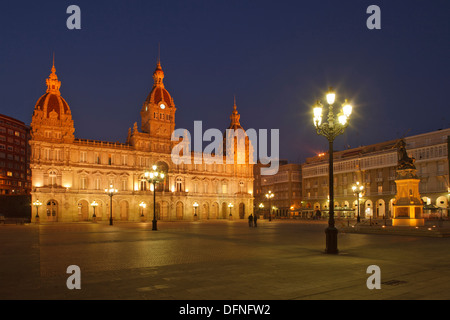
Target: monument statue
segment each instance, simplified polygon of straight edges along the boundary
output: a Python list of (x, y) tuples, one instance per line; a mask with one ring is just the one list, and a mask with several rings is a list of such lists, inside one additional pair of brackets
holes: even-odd
[(415, 164), (414, 165), (415, 159), (413, 158), (408, 156), (406, 149), (406, 144), (404, 140), (403, 139), (399, 141), (398, 146), (398, 165), (397, 170), (412, 169), (416, 169)]

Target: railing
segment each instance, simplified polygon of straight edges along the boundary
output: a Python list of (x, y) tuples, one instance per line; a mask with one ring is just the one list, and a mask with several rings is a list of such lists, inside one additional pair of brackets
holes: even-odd
[(133, 148), (129, 145), (124, 143), (116, 142), (108, 142), (96, 140), (82, 139), (76, 139), (75, 138), (74, 143), (79, 144), (91, 146), (108, 147), (124, 149), (128, 149), (129, 150)]

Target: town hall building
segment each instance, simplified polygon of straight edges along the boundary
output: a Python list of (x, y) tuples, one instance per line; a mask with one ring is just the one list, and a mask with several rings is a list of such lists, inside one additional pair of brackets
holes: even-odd
[[(156, 215), (159, 220), (173, 221), (177, 220), (234, 219), (243, 219), (253, 212), (253, 166), (247, 155), (244, 162), (227, 163), (224, 159), (223, 164), (204, 161), (200, 164), (195, 162), (176, 164), (171, 160), (171, 152), (179, 141), (172, 141), (171, 137), (175, 127), (176, 106), (172, 97), (164, 85), (164, 74), (159, 60), (153, 75), (154, 84), (140, 111), (141, 122), (139, 127), (136, 122), (128, 131), (126, 142), (122, 143), (75, 138), (75, 123), (68, 103), (60, 94), (61, 83), (58, 79), (54, 63), (46, 83), (47, 87), (46, 93), (37, 100), (31, 122), (31, 154), (30, 165), (32, 176), (32, 203), (39, 201), (42, 205), (32, 207), (32, 221), (37, 221), (36, 216), (40, 222), (57, 222), (92, 221), (95, 209), (96, 221), (109, 220), (111, 210), (114, 221), (150, 221), (153, 217), (153, 186), (146, 180), (145, 173), (155, 165), (166, 174), (163, 181), (156, 186)], [(241, 128), (236, 102), (233, 107), (229, 129)], [(112, 198), (112, 211), (110, 207), (110, 196), (104, 191), (111, 186), (118, 191)], [(245, 152), (249, 153), (251, 149), (248, 138), (245, 144)]]

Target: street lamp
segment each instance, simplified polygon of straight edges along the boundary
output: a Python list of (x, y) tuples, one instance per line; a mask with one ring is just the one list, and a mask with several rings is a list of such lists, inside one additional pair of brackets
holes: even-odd
[(35, 200), (37, 201), (33, 202), (33, 204), (36, 208), (36, 217), (35, 215), (36, 220), (39, 220), (38, 210), (39, 208), (42, 204), (39, 200)]
[(91, 204), (92, 208), (93, 206), (93, 212), (94, 210), (93, 215), (93, 221), (96, 222), (96, 217), (95, 210), (98, 205), (98, 203), (94, 200)]
[(231, 220), (232, 219), (232, 215), (231, 211), (233, 207), (233, 204), (231, 203), (230, 202), (228, 206), (230, 210), (229, 219)]
[(357, 183), (356, 181), (356, 185), (354, 185), (353, 184), (352, 189), (354, 193), (357, 197), (357, 206), (358, 210), (357, 219), (357, 223), (361, 222), (360, 221), (360, 206), (359, 202), (360, 196), (364, 189), (364, 186), (359, 184), (359, 180)]
[(261, 211), (263, 210), (264, 206), (264, 204), (262, 203), (259, 204), (260, 212), (259, 214), (261, 215)]
[(335, 115), (333, 111), (333, 105), (335, 102), (336, 95), (333, 89), (330, 87), (326, 95), (326, 99), (329, 106), (328, 109), (327, 122), (322, 122), (323, 107), (320, 101), (317, 101), (313, 109), (314, 118), (313, 119), (317, 134), (320, 135), (325, 136), (329, 142), (329, 195), (330, 199), (328, 227), (325, 231), (326, 235), (326, 253), (334, 254), (338, 254), (337, 243), (337, 234), (338, 232), (335, 226), (334, 211), (333, 160), (333, 142), (336, 137), (344, 132), (345, 129), (348, 125), (348, 119), (352, 112), (352, 107), (345, 99), (341, 112), (337, 115), (337, 119), (335, 119)]
[(112, 208), (112, 197), (119, 191), (116, 189), (114, 189), (112, 184), (111, 184), (109, 189), (105, 189), (105, 193), (107, 193), (109, 195), (110, 199), (110, 225), (113, 225)]
[(157, 230), (156, 209), (156, 184), (164, 180), (164, 172), (160, 171), (157, 170), (157, 166), (153, 164), (152, 169), (152, 171), (146, 171), (144, 175), (148, 182), (152, 184), (153, 186), (153, 201), (154, 205), (152, 225), (152, 230)]
[(142, 202), (138, 205), (141, 207), (141, 218), (145, 217), (144, 216), (144, 213), (143, 215), (144, 210), (146, 207), (146, 203)]
[(272, 207), (271, 204), (271, 200), (274, 196), (274, 192), (273, 194), (269, 189), (268, 193), (265, 194), (266, 197), (269, 201), (269, 221), (271, 221), (271, 211)]
[(197, 209), (199, 205), (197, 202), (195, 202), (193, 203), (194, 211), (194, 220), (198, 219), (197, 218)]

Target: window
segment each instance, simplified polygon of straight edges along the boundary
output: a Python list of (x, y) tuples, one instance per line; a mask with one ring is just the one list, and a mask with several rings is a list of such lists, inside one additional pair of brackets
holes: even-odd
[(176, 180), (176, 191), (180, 192), (184, 191), (182, 189), (182, 178), (180, 177), (179, 176)]
[(127, 189), (127, 181), (128, 180), (124, 179), (122, 181), (122, 191), (126, 191)]
[(80, 178), (80, 189), (85, 190), (87, 189), (87, 177), (84, 176)]
[(227, 193), (227, 185), (228, 184), (224, 183), (222, 185), (222, 193), (225, 194)]
[(101, 180), (100, 178), (96, 178), (95, 181), (95, 188), (96, 190), (100, 190), (101, 186)]
[(80, 162), (86, 162), (87, 160), (87, 152), (83, 151), (81, 151), (80, 154)]
[(55, 160), (59, 161), (62, 160), (61, 155), (61, 149), (56, 149), (55, 152)]
[(122, 155), (122, 165), (127, 165), (127, 155)]
[(382, 185), (379, 185), (378, 188), (378, 194), (382, 194), (383, 190)]
[(44, 149), (44, 159), (47, 160), (51, 160), (50, 151), (50, 149)]
[(94, 161), (96, 164), (100, 164), (100, 158), (99, 153), (95, 153), (95, 157)]
[(245, 185), (243, 181), (240, 181), (239, 184), (239, 191), (242, 193), (245, 191), (244, 188)]
[(53, 170), (49, 172), (49, 186), (50, 184), (52, 186), (57, 185), (57, 175), (56, 171)]

